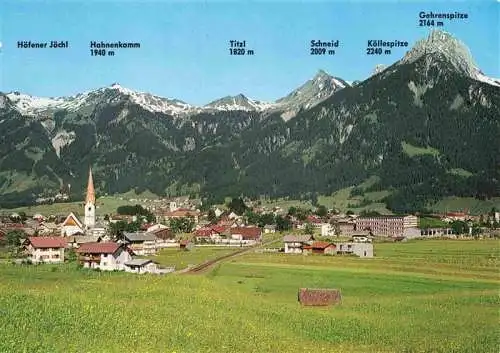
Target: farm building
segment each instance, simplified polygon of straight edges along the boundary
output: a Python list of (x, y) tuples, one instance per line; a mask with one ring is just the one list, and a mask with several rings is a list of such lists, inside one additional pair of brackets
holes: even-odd
[(284, 248), (285, 253), (297, 253), (299, 254), (303, 252), (303, 247), (310, 244), (314, 238), (310, 235), (287, 235), (283, 237), (284, 245), (285, 250)]
[(308, 253), (317, 254), (334, 254), (336, 249), (336, 248), (335, 244), (328, 242), (320, 241), (316, 241), (312, 243), (313, 244), (303, 246), (303, 251)]
[(45, 262), (46, 263), (59, 263), (64, 262), (64, 257), (65, 249), (67, 246), (65, 239), (58, 237), (29, 237), (24, 241), (23, 245), (25, 253), (28, 255), (28, 259), (35, 263)]

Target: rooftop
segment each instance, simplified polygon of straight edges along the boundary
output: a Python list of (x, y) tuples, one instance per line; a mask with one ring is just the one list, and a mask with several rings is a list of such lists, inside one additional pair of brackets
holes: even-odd
[(143, 266), (149, 263), (153, 262), (153, 260), (147, 259), (134, 259), (125, 263), (126, 266)]
[(124, 232), (123, 235), (126, 240), (131, 242), (144, 241), (152, 241), (156, 240), (156, 236), (153, 234), (146, 232), (140, 232), (132, 233)]
[(55, 248), (66, 247), (67, 244), (65, 239), (61, 237), (29, 237), (28, 239), (32, 246), (36, 248)]
[(314, 238), (310, 235), (287, 235), (283, 237), (283, 241), (286, 242), (307, 242), (313, 239)]
[(121, 246), (122, 245), (117, 243), (111, 242), (106, 242), (102, 243), (87, 243), (83, 244), (76, 250), (78, 253), (99, 254), (112, 254), (116, 252)]

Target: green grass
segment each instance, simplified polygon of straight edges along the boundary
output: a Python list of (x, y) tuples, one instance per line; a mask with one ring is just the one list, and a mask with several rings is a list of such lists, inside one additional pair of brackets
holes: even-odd
[(223, 247), (196, 247), (189, 251), (183, 250), (176, 248), (169, 248), (163, 249), (155, 256), (147, 257), (152, 259), (162, 265), (167, 266), (175, 266), (176, 270), (184, 269), (191, 265), (195, 265), (232, 253), (241, 249), (238, 247), (229, 248)]
[[(382, 214), (392, 214), (392, 212), (386, 208), (385, 204), (379, 201), (384, 197), (391, 193), (388, 191), (380, 191), (367, 193), (362, 196), (355, 196), (351, 197), (351, 191), (354, 187), (350, 187), (339, 190), (330, 196), (318, 196), (318, 203), (324, 205), (328, 208), (335, 208), (345, 212), (349, 209), (355, 213), (359, 213), (363, 211), (376, 211)], [(366, 198), (373, 202), (363, 207), (348, 207), (351, 206), (355, 206), (360, 204), (364, 198)]]
[(427, 217), (419, 217), (418, 224), (420, 229), (421, 228), (443, 228), (451, 226), (446, 222), (443, 221), (437, 218)]
[(492, 207), (495, 207), (498, 211), (500, 208), (500, 197), (495, 197), (491, 199), (487, 200), (479, 200), (472, 197), (449, 197), (440, 201), (433, 205), (430, 205), (430, 208), (438, 212), (450, 212), (463, 210), (468, 209), (470, 214), (476, 215), (479, 214), (483, 214), (491, 211)]
[[(24, 212), (28, 215), (32, 215), (39, 213), (45, 216), (54, 215), (66, 215), (73, 211), (76, 214), (83, 214), (84, 208), (83, 201), (77, 201), (79, 202), (56, 203), (21, 207), (8, 210), (4, 209), (1, 211), (10, 213), (17, 212)], [(117, 197), (106, 196), (104, 197), (100, 197), (96, 200), (97, 206), (96, 214), (101, 215), (115, 213), (118, 207), (124, 205), (134, 205), (138, 202), (131, 202), (126, 198), (121, 199)]]
[[(499, 241), (430, 240), (376, 244), (376, 258), (364, 259), (349, 257), (313, 256), (250, 253), (228, 260), (205, 275), (172, 275), (160, 276), (94, 272), (75, 269), (73, 265), (12, 266), (0, 264), (0, 352), (174, 352), (178, 353), (211, 352), (287, 352), (360, 352), (497, 353), (500, 342), (500, 331), (498, 327), (500, 250)], [(300, 306), (297, 302), (297, 290), (301, 287), (327, 287), (341, 289), (343, 302), (338, 306), (318, 308)]]
[(410, 144), (403, 141), (401, 144), (403, 149), (404, 153), (411, 157), (416, 156), (429, 154), (435, 156), (439, 155), (439, 151), (437, 149), (430, 147), (424, 147), (426, 148), (414, 146)]
[(473, 175), (473, 173), (462, 168), (453, 168), (455, 169), (451, 169), (448, 171), (451, 175), (452, 174), (464, 177), (469, 177)]

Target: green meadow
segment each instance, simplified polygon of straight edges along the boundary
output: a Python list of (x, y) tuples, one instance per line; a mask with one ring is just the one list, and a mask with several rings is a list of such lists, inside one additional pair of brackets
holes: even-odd
[[(372, 259), (313, 255), (306, 256), (265, 253), (246, 253), (221, 263), (202, 275), (137, 275), (117, 272), (109, 273), (77, 269), (75, 264), (28, 266), (17, 266), (6, 263), (0, 265), (0, 352), (142, 352), (190, 353), (199, 352), (274, 352), (337, 352), (450, 353), (457, 352), (498, 353), (500, 342), (499, 310), (500, 306), (500, 243), (496, 241), (431, 240), (375, 244), (376, 257)], [(297, 301), (297, 290), (301, 287), (339, 288), (342, 293), (342, 304), (330, 307), (302, 307)]]
[(153, 260), (162, 266), (170, 267), (174, 265), (176, 270), (181, 270), (193, 265), (199, 264), (211, 260), (230, 254), (240, 249), (241, 248), (215, 247), (196, 247), (188, 251), (177, 248), (168, 248), (160, 250), (157, 255), (146, 257)]

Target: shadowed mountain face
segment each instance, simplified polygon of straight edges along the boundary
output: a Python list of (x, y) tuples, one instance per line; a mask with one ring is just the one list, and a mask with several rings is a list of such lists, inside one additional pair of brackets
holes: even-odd
[(77, 197), (83, 193), (88, 167), (92, 165), (98, 194), (148, 189), (161, 195), (198, 193), (217, 198), (230, 195), (300, 196), (309, 193), (329, 194), (341, 188), (358, 184), (371, 176), (378, 176), (372, 190), (389, 190), (391, 195), (384, 200), (394, 211), (420, 210), (432, 201), (448, 195), (488, 197), (499, 194), (500, 137), (500, 83), (480, 73), (465, 45), (446, 33), (435, 31), (427, 38), (419, 42), (399, 61), (387, 68), (378, 70), (372, 77), (353, 86), (321, 71), (313, 78), (287, 96), (272, 103), (259, 102), (241, 95), (222, 98), (203, 107), (193, 107), (181, 101), (135, 92), (116, 85), (69, 98), (44, 99), (18, 94), (0, 95), (0, 205), (9, 205), (21, 201), (30, 202), (39, 195), (50, 194), (69, 182)]

